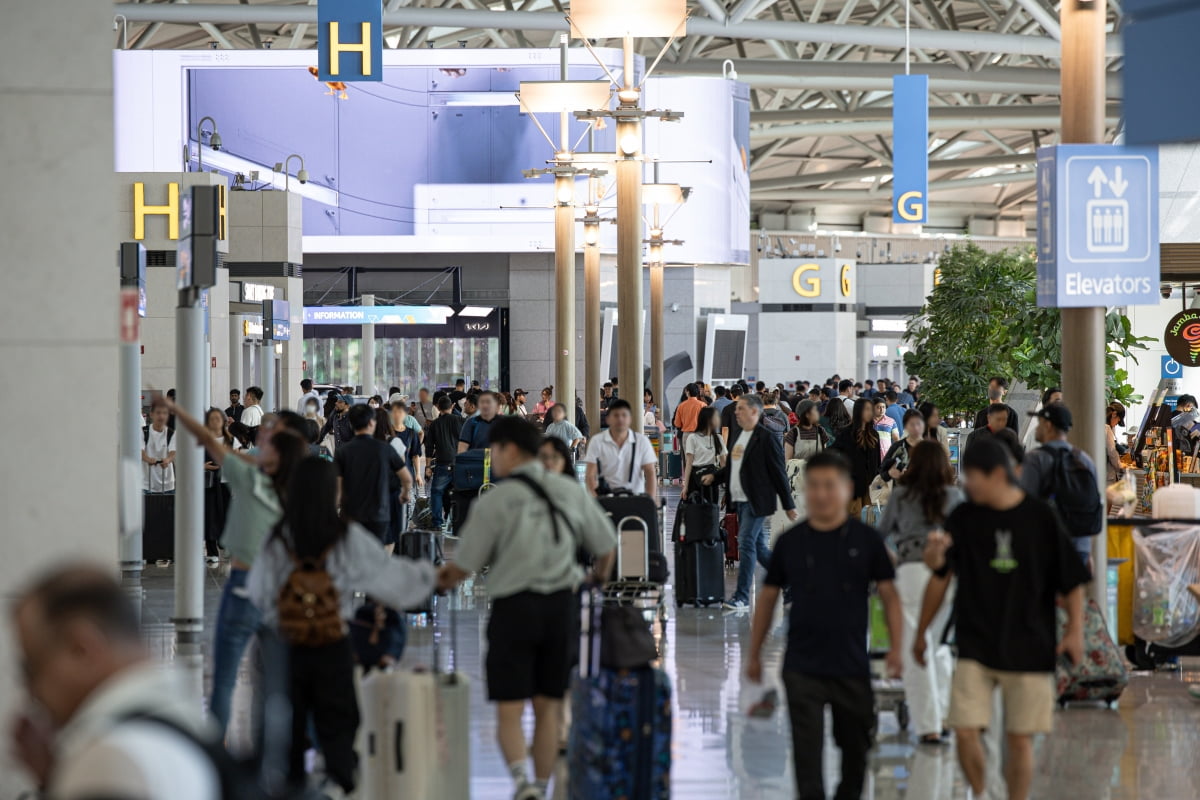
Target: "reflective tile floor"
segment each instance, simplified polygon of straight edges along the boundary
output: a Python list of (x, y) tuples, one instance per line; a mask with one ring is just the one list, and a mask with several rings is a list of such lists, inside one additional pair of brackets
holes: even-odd
[[(724, 614), (718, 609), (676, 609), (668, 596), (668, 618), (661, 631), (666, 643), (663, 665), (673, 680), (675, 707), (673, 797), (682, 800), (780, 800), (793, 797), (788, 726), (781, 712), (768, 722), (750, 722), (739, 710), (743, 650), (749, 645), (749, 614)], [(1080, 800), (1181, 800), (1200, 797), (1200, 707), (1185, 694), (1188, 681), (1200, 682), (1200, 663), (1190, 661), (1179, 671), (1136, 674), (1116, 710), (1089, 707), (1071, 708), (1056, 714), (1055, 733), (1039, 742), (1034, 797)], [(510, 782), (494, 742), (495, 726), (483, 694), (482, 659), (487, 608), (486, 586), (476, 581), (440, 604), (442, 618), (455, 617), (458, 638), (454, 662), (472, 681), (472, 798), (501, 800), (511, 796)], [(893, 713), (881, 713), (879, 744), (864, 797), (945, 800), (967, 796), (951, 749), (918, 748), (899, 730)], [(172, 570), (148, 567), (144, 616), (152, 642), (164, 659), (171, 659)], [(432, 630), (416, 617), (404, 666), (427, 664), (431, 656)], [(218, 569), (209, 569), (206, 587), (207, 636), (215, 616), (221, 578)], [(767, 669), (777, 671), (783, 650), (782, 628), (778, 626), (768, 642)], [(826, 746), (827, 784), (831, 793), (838, 773), (836, 749)], [(244, 697), (238, 697), (234, 708), (244, 705)], [(731, 589), (735, 573), (727, 573)]]

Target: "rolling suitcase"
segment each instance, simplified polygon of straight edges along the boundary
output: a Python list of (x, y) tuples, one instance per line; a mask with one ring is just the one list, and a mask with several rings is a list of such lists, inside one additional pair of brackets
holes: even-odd
[(674, 591), (677, 607), (689, 604), (704, 606), (721, 603), (724, 598), (724, 551), (721, 541), (681, 542), (675, 545)]
[(739, 562), (738, 535), (739, 526), (737, 513), (726, 513), (723, 518), (722, 523), (722, 528), (724, 533), (725, 555), (725, 559), (726, 565), (731, 565)]
[(158, 493), (145, 493), (144, 498), (144, 519), (142, 537), (142, 559), (149, 563), (174, 560), (175, 498), (174, 494)]
[(571, 690), (572, 722), (568, 742), (569, 798), (577, 800), (669, 800), (672, 732), (671, 690), (669, 678), (661, 669), (650, 667), (628, 670), (613, 670), (600, 667), (599, 626), (601, 607), (592, 595), (587, 595), (582, 605), (581, 668)]
[[(403, 531), (400, 535), (397, 551), (397, 555), (419, 561), (428, 561), (439, 567), (443, 560), (442, 543), (442, 535), (440, 531), (415, 529)], [(431, 614), (433, 600), (432, 595), (418, 606), (404, 610), (409, 613), (418, 614)]]
[(654, 583), (664, 583), (667, 577), (666, 563), (662, 551), (658, 521), (658, 510), (653, 499), (646, 495), (623, 495), (602, 496), (598, 498), (599, 503), (613, 521), (618, 533), (617, 579), (645, 580)]
[[(364, 753), (360, 753), (362, 798), (404, 798), (408, 800), (470, 800), (469, 708), (469, 684), (465, 675), (457, 671), (442, 672), (439, 665), (437, 622), (434, 618), (433, 671), (418, 672), (404, 671), (373, 672), (361, 681), (361, 692)], [(451, 652), (456, 648), (455, 617), (451, 614)]]
[[(1120, 653), (1111, 639), (1102, 613), (1094, 600), (1089, 598), (1084, 608), (1084, 636), (1083, 663), (1076, 665), (1071, 663), (1065, 655), (1060, 656), (1056, 669), (1056, 692), (1059, 705), (1064, 707), (1068, 702), (1081, 701), (1102, 701), (1110, 705), (1117, 701), (1128, 683), (1128, 672)], [(1067, 626), (1067, 613), (1060, 607), (1056, 612), (1060, 639)]]

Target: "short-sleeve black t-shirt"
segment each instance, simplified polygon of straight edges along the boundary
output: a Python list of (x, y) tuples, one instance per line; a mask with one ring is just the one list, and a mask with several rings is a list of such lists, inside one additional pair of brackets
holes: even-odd
[(955, 602), (955, 634), (960, 658), (970, 659), (996, 670), (1031, 672), (1053, 672), (1055, 668), (1057, 636), (1055, 598), (1090, 580), (1089, 574), (1056, 513), (1047, 503), (1027, 495), (1019, 505), (1007, 510), (997, 510), (968, 502), (957, 507), (944, 526), (954, 539), (946, 561), (958, 578)]
[(736, 412), (737, 402), (731, 402), (721, 409), (720, 415), (722, 428), (728, 428), (731, 432), (731, 437), (736, 437), (739, 426), (736, 419)]
[(405, 462), (391, 445), (368, 435), (358, 435), (348, 442), (337, 447), (335, 451), (335, 461), (343, 480), (342, 507), (345, 515), (360, 522), (377, 523), (386, 523), (390, 521), (391, 515), (389, 488), (390, 477), (405, 467)]
[(784, 670), (817, 676), (865, 678), (871, 676), (867, 648), (868, 602), (870, 583), (894, 579), (895, 573), (882, 538), (876, 530), (851, 518), (840, 528), (829, 531), (816, 530), (806, 521), (785, 532), (776, 543), (767, 572), (766, 583), (775, 586), (791, 586), (792, 596), (788, 644), (784, 662)]

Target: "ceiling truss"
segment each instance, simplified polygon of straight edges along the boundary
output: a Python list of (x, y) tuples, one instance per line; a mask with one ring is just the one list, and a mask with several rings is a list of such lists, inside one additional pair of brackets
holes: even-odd
[[(889, 206), (891, 167), (891, 75), (904, 70), (905, 0), (688, 0), (691, 12), (687, 36), (672, 42), (658, 69), (659, 74), (718, 75), (726, 59), (734, 60), (740, 79), (751, 87), (751, 180), (754, 211), (780, 213), (834, 207), (853, 213), (879, 212)], [(1060, 28), (1053, 0), (910, 0), (911, 71), (930, 75), (931, 205), (994, 209), (990, 216), (1018, 216), (1034, 198), (1031, 169), (1036, 146), (1058, 142)], [(148, 0), (115, 4), (114, 12), (125, 27), (116, 34), (116, 47), (167, 49), (315, 48), (317, 0)], [(384, 0), (385, 43), (391, 48), (553, 48), (565, 29), (565, 0)], [(1120, 6), (1110, 1), (1107, 96), (1109, 137), (1119, 128)], [(639, 41), (640, 51), (651, 60), (666, 43), (651, 39)]]

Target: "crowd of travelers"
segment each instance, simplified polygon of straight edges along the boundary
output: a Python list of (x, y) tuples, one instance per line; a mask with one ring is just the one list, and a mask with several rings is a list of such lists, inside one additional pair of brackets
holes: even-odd
[[(105, 570), (76, 565), (47, 574), (19, 597), (13, 615), (31, 693), (42, 713), (22, 716), (13, 738), (30, 775), (54, 798), (229, 797), (234, 761), (220, 756), (243, 656), (254, 640), (281, 642), (289, 663), (290, 739), (284, 772), (292, 789), (314, 784), (328, 797), (351, 796), (359, 781), (357, 670), (369, 667), (351, 634), (364, 593), (403, 628), (403, 612), (484, 572), (491, 605), (484, 670), (499, 742), (517, 800), (546, 798), (564, 734), (563, 702), (578, 655), (579, 588), (609, 579), (619, 538), (596, 496), (660, 494), (667, 429), (678, 433), (680, 496), (724, 505), (737, 530), (737, 577), (723, 607), (731, 614), (752, 610), (746, 679), (764, 681), (763, 652), (781, 598), (789, 612), (781, 682), (791, 726), (798, 798), (824, 798), (822, 747), (827, 706), (842, 759), (838, 799), (860, 797), (877, 723), (867, 645), (872, 602), (881, 606), (890, 643), (885, 672), (902, 681), (919, 747), (943, 747), (953, 738), (967, 785), (982, 794), (986, 764), (981, 733), (992, 725), (993, 689), (1002, 692), (1009, 797), (1028, 798), (1033, 768), (1033, 736), (1051, 732), (1056, 659), (1083, 659), (1083, 585), (1089, 581), (1090, 538), (1102, 530), (1081, 482), (1064, 485), (1062, 476), (1074, 468), (1095, 478), (1096, 465), (1068, 441), (1073, 419), (1060, 390), (1048, 388), (1021, 439), (1020, 414), (1006, 403), (1007, 380), (992, 377), (970, 431), (962, 430), (952, 465), (951, 430), (917, 379), (856, 381), (835, 376), (821, 384), (688, 384), (670, 416), (648, 390), (638, 406), (621, 396), (617, 379), (605, 383), (595, 429), (577, 400), (563, 402), (546, 386), (532, 405), (526, 391), (496, 392), (463, 380), (442, 390), (357, 397), (349, 389), (318, 394), (306, 379), (296, 409), (264, 410), (259, 387), (230, 391), (230, 406), (195, 419), (168, 397), (154, 400), (144, 433), (145, 491), (173, 492), (177, 428), (188, 431), (205, 453), (207, 557), (227, 564), (213, 636), (207, 722), (186, 706), (170, 673), (153, 669), (127, 596)], [(452, 532), (457, 541), (440, 563), (408, 554), (400, 544), (420, 515), (434, 531)], [(528, 743), (521, 718), (531, 705), (536, 724)], [(1055, 602), (1067, 611), (1066, 633), (1056, 631)], [(310, 775), (310, 749), (321, 753), (319, 776)], [(402, 659), (403, 632), (385, 664)]]

